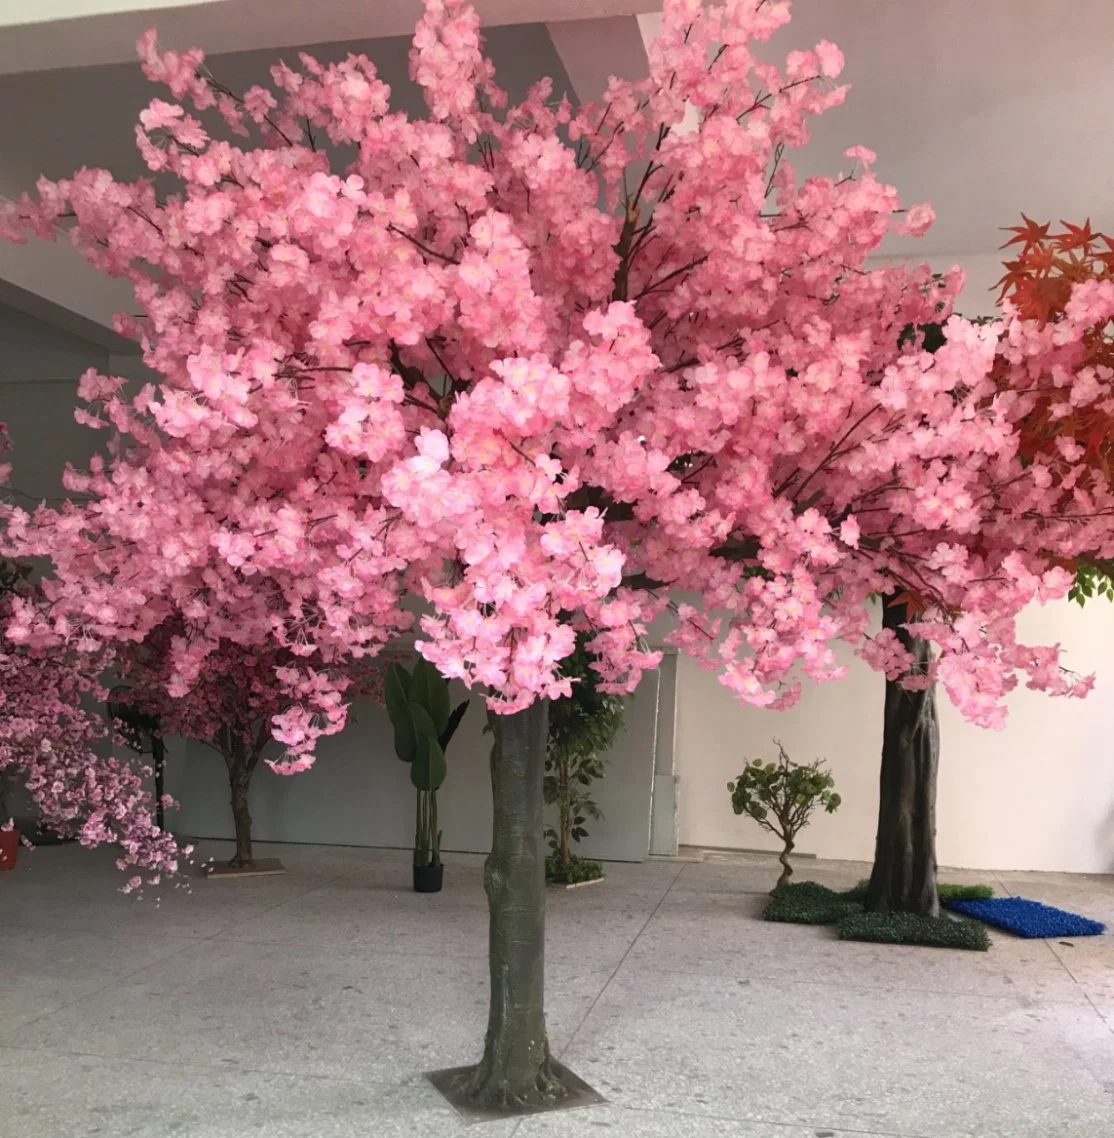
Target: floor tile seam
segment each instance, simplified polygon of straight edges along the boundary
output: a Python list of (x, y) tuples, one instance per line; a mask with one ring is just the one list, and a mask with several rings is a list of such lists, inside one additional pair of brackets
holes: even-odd
[(1045, 939), (1044, 942), (1048, 947), (1053, 956), (1059, 963), (1067, 975), (1078, 985), (1085, 991), (1085, 984), (1072, 970), (1071, 958), (1063, 956), (1057, 949), (1057, 945), (1053, 943), (1053, 939)]
[[(307, 896), (328, 887), (327, 885), (311, 887), (266, 907), (261, 909), (252, 916), (253, 920), (259, 917), (265, 916), (293, 901), (302, 899)], [(217, 939), (228, 929), (234, 927), (235, 924), (223, 925), (213, 933), (199, 938), (199, 940), (210, 941)], [(224, 885), (225, 889), (230, 886)]]
[(729, 1115), (679, 1110), (668, 1108), (629, 1106), (610, 1102), (609, 1105), (637, 1114), (660, 1114), (684, 1119), (721, 1121), (731, 1123), (746, 1123), (783, 1128), (826, 1130), (834, 1131), (836, 1135), (860, 1135), (864, 1138), (940, 1138), (915, 1132), (905, 1131), (867, 1129), (857, 1126), (810, 1121), (804, 1123), (798, 1119), (786, 1120), (782, 1118)]
[(1112, 1036), (1114, 1036), (1114, 1016), (1108, 1017), (1099, 1007), (1092, 998), (1089, 992), (1083, 987), (1083, 994), (1087, 1001), (1094, 1010), (1100, 1021), (1105, 1025)]
[[(445, 951), (440, 951), (407, 947), (395, 949), (361, 944), (347, 951), (354, 954), (360, 952), (386, 956), (400, 956), (448, 959), (469, 959), (486, 960), (488, 955), (486, 951), (477, 951), (474, 955), (456, 952), (448, 956)], [(306, 937), (286, 939), (250, 940), (233, 936), (226, 936), (221, 932), (205, 938), (198, 938), (199, 942), (213, 940), (219, 937), (221, 943), (260, 947), (287, 947), (306, 944)]]
[[(905, 992), (939, 997), (947, 996), (963, 999), (986, 999), (1009, 1000), (1022, 1004), (1031, 998), (1022, 993), (1011, 992), (991, 993), (972, 991), (960, 991), (953, 988), (937, 988), (913, 987), (891, 984), (855, 983), (839, 978), (824, 980), (767, 975), (749, 978), (752, 986), (788, 986), (837, 987), (841, 990), (896, 993)], [(656, 973), (672, 976), (693, 975), (692, 970), (679, 967), (669, 968), (655, 964), (641, 972), (643, 976)], [(1079, 1007), (1083, 1000), (1047, 997), (1041, 996), (1040, 1003)], [(1087, 997), (1086, 991), (1081, 989), (1080, 996)]]
[(575, 1041), (576, 1037), (624, 965), (630, 953), (657, 913), (686, 869), (687, 865), (681, 865), (656, 905), (630, 943), (620, 959), (592, 1001), (589, 1007), (569, 1036), (557, 1058), (561, 1059)]
[[(450, 956), (443, 950), (415, 948), (410, 946), (395, 948), (360, 943), (356, 948), (346, 948), (347, 952), (353, 955), (361, 953), (387, 957), (399, 956), (438, 959), (488, 960), (487, 950), (465, 951), (454, 951)], [(259, 947), (287, 947), (305, 944), (305, 937), (294, 937), (283, 939), (254, 940), (226, 934), (223, 930), (210, 936), (189, 938), (191, 942), (185, 948), (219, 939), (219, 943)], [(562, 968), (574, 968), (574, 964), (564, 962), (552, 952), (552, 946), (547, 946), (547, 962)]]
[[(105, 983), (73, 999), (69, 1000), (30, 1020), (22, 1022), (17, 1030), (22, 1031), (51, 1017), (69, 1009), (116, 986), (122, 985), (140, 973), (146, 971), (151, 967), (172, 960), (177, 956), (203, 942), (204, 938), (200, 938), (178, 948), (155, 961), (114, 977)], [(11, 1046), (4, 1043), (0, 1035), (0, 1046)]]
[(176, 1060), (164, 1060), (115, 1054), (110, 1055), (54, 1046), (35, 1047), (0, 1041), (0, 1051), (11, 1051), (29, 1055), (50, 1055), (57, 1058), (80, 1058), (141, 1067), (148, 1066), (173, 1070), (184, 1070), (204, 1072), (222, 1071), (236, 1074), (253, 1075), (344, 1085), (373, 1091), (408, 1090), (421, 1089), (426, 1083), (425, 1073), (413, 1077), (411, 1081), (383, 1081), (363, 1078), (341, 1077), (302, 1070), (252, 1067), (222, 1063), (202, 1063)]

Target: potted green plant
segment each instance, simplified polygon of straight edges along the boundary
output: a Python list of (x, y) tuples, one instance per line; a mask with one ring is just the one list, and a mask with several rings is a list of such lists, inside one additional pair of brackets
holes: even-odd
[(586, 646), (585, 637), (580, 635), (573, 653), (562, 664), (562, 672), (573, 680), (571, 696), (551, 702), (548, 721), (548, 744), (544, 790), (546, 804), (557, 806), (557, 825), (546, 829), (551, 851), (546, 863), (547, 883), (569, 887), (604, 878), (600, 862), (577, 856), (571, 847), (587, 836), (585, 821), (602, 819), (602, 814), (591, 795), (592, 783), (605, 775), (605, 756), (624, 725), (624, 701), (621, 695), (600, 691), (600, 675), (592, 666), (592, 657)]
[(779, 752), (778, 762), (763, 762), (760, 758), (750, 761), (736, 780), (727, 784), (736, 815), (746, 814), (782, 841), (784, 847), (778, 856), (783, 868), (773, 892), (788, 882), (793, 873), (789, 857), (795, 846), (795, 838), (808, 822), (813, 809), (818, 805), (831, 814), (840, 806), (841, 798), (834, 790), (834, 778), (819, 759), (807, 764), (794, 763), (789, 757), (779, 740), (774, 740)]
[(433, 666), (420, 657), (411, 672), (396, 661), (389, 666), (385, 682), (385, 701), (394, 731), (394, 744), (398, 758), (409, 765), (411, 781), (417, 792), (415, 837), (413, 863), (413, 889), (421, 893), (440, 892), (443, 882), (443, 867), (440, 857), (441, 831), (439, 827), (437, 794), (447, 774), (445, 751), (468, 708), (468, 700), (451, 709), (448, 683)]

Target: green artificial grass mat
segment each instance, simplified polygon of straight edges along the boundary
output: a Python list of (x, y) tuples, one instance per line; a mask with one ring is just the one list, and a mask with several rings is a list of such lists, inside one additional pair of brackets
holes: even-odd
[(861, 899), (853, 895), (856, 891), (838, 892), (810, 880), (798, 883), (790, 883), (777, 888), (763, 911), (763, 919), (777, 922), (824, 925), (837, 923), (844, 915), (862, 910)]
[(940, 884), (937, 888), (941, 903), (945, 904), (952, 901), (967, 900), (983, 900), (992, 898), (994, 894), (992, 887), (983, 884), (971, 885), (962, 885)]
[(839, 939), (879, 943), (987, 951), (990, 942), (985, 926), (978, 922), (945, 916), (931, 917), (905, 913), (882, 913), (852, 912), (844, 915), (838, 922)]
[[(864, 880), (850, 890), (837, 891), (810, 880), (797, 883), (789, 883), (775, 890), (763, 912), (763, 919), (776, 922), (826, 925), (839, 923), (846, 917), (861, 916), (876, 921), (890, 920), (885, 914), (865, 914), (863, 907), (868, 884)], [(945, 903), (955, 900), (985, 899), (993, 895), (993, 890), (987, 885), (939, 885), (940, 902)], [(889, 943), (916, 943), (937, 944), (937, 940), (893, 940), (887, 937), (867, 937), (848, 936), (843, 939), (877, 939)], [(938, 918), (952, 925), (959, 923), (949, 917)], [(915, 918), (931, 922), (931, 918)]]
[[(942, 904), (960, 900), (983, 900), (992, 898), (994, 894), (993, 887), (984, 884), (968, 885), (938, 883), (938, 894)], [(865, 899), (869, 883), (865, 878), (854, 887), (843, 895), (849, 898)]]

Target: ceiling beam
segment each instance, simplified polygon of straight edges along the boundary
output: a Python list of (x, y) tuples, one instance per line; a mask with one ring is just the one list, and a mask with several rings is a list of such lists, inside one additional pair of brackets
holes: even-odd
[(116, 312), (135, 310), (134, 294), (128, 281), (107, 276), (87, 263), (65, 240), (55, 242), (33, 239), (23, 246), (0, 242), (0, 301), (108, 348), (112, 353), (127, 354), (139, 352), (138, 345), (113, 331), (113, 317)]
[(630, 80), (644, 78), (648, 73), (647, 58), (639, 18), (633, 15), (621, 15), (612, 17), (548, 22), (547, 29), (554, 47), (560, 57), (579, 103), (600, 102), (606, 90), (609, 78), (614, 75)]
[[(26, 10), (27, 0), (0, 0), (0, 74), (133, 61), (135, 39), (151, 25), (159, 27), (161, 41), (177, 50), (196, 45), (211, 54), (409, 35), (422, 11), (422, 0), (299, 0), (184, 0), (147, 0), (142, 11), (135, 11), (135, 0), (52, 0), (51, 9), (61, 12), (67, 9), (88, 14), (68, 18), (4, 23), (2, 15), (8, 8)], [(589, 20), (625, 15), (656, 6), (659, 0), (474, 0), (485, 26)]]

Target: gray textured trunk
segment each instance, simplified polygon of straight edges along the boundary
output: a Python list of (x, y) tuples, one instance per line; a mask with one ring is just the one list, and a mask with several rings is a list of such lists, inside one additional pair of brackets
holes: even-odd
[(490, 1013), (483, 1058), (478, 1066), (463, 1076), (462, 1089), (473, 1106), (508, 1108), (551, 1103), (563, 1096), (564, 1090), (552, 1070), (544, 1017), (544, 962), (545, 872), (543, 809), (543, 781), (547, 742), (548, 706), (542, 700), (524, 711), (507, 716), (488, 715), (494, 738), (491, 762), (494, 814), (492, 850), (485, 864), (485, 884), (490, 910)]
[[(889, 680), (886, 684), (879, 813), (874, 864), (866, 899), (866, 909), (879, 912), (908, 912), (934, 916), (939, 914), (935, 841), (936, 825), (936, 792), (940, 745), (935, 686), (922, 691), (910, 691)], [(883, 627), (893, 629), (901, 643), (914, 655), (916, 672), (926, 674), (932, 659), (929, 644), (910, 635), (901, 623), (907, 619), (905, 606), (892, 604), (893, 597), (884, 598)]]
[(229, 774), (231, 801), (235, 832), (236, 853), (229, 861), (230, 866), (236, 868), (248, 868), (254, 864), (251, 831), (251, 818), (248, 805), (248, 795), (251, 781), (259, 756), (258, 752), (250, 752), (242, 737), (235, 732), (229, 731), (225, 758)]

